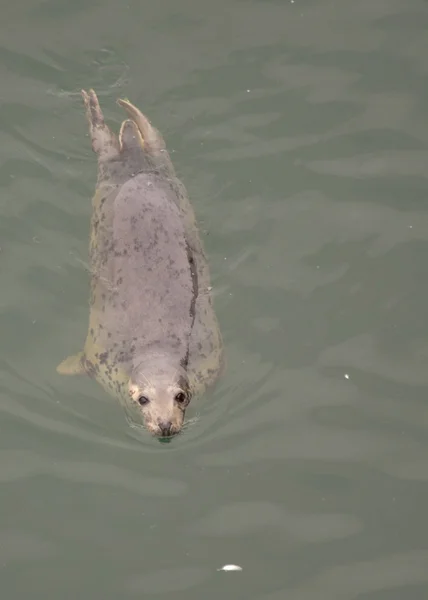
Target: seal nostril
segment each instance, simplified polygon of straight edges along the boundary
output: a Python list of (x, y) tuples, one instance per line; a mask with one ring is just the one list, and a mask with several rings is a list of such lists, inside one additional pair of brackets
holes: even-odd
[(161, 432), (163, 436), (167, 436), (171, 434), (172, 422), (170, 421), (160, 421), (159, 423), (159, 427)]

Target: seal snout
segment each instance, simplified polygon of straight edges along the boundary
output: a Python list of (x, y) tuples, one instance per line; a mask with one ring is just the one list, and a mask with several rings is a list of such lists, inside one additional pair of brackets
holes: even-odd
[(172, 431), (172, 421), (166, 420), (160, 420), (158, 423), (159, 428), (161, 435), (166, 437), (171, 435)]

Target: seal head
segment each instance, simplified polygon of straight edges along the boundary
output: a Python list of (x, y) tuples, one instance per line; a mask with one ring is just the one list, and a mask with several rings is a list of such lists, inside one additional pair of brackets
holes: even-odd
[(139, 413), (147, 429), (153, 434), (160, 437), (168, 437), (179, 433), (183, 426), (185, 411), (191, 399), (191, 391), (187, 372), (179, 365), (175, 365), (167, 355), (143, 357), (135, 360), (128, 385), (130, 407), (133, 413)]

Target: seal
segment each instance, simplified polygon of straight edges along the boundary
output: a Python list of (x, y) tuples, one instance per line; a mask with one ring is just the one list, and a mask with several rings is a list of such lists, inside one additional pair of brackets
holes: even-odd
[(209, 268), (193, 210), (184, 185), (176, 174), (162, 136), (139, 110), (127, 100), (116, 101), (128, 113), (117, 137), (106, 124), (95, 91), (82, 91), (93, 149), (98, 159), (98, 179), (93, 198), (89, 250), (89, 267), (91, 283), (89, 324), (86, 340), (82, 351), (65, 359), (57, 368), (58, 373), (69, 375), (86, 373), (120, 401), (130, 421), (143, 425), (156, 437), (169, 437), (182, 431), (186, 409), (192, 398), (214, 384), (221, 372), (224, 364), (224, 352), (222, 338), (212, 301)]

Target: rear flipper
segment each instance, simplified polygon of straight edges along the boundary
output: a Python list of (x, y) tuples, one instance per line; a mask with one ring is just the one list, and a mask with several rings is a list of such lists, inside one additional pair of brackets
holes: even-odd
[(88, 119), (93, 151), (97, 154), (100, 160), (107, 160), (113, 158), (119, 154), (119, 142), (116, 136), (105, 123), (103, 115), (95, 92), (91, 89), (88, 93), (82, 89), (82, 95), (86, 110), (86, 115)]
[(123, 99), (118, 99), (117, 102), (122, 108), (124, 108), (129, 118), (135, 122), (140, 132), (145, 144), (146, 151), (154, 154), (165, 148), (165, 143), (160, 133), (153, 127), (148, 119), (142, 114), (140, 110), (127, 100)]
[(120, 153), (132, 152), (131, 153), (143, 152), (144, 141), (137, 125), (134, 121), (129, 119), (122, 122), (119, 135)]
[[(161, 134), (156, 128), (152, 126), (150, 122), (144, 114), (128, 100), (118, 98), (117, 102), (126, 112), (130, 120), (135, 123), (140, 134), (140, 139), (143, 148), (147, 156), (154, 167), (164, 170), (165, 173), (171, 177), (175, 175), (175, 171), (166, 148), (164, 140)], [(125, 121), (122, 127), (129, 122)]]

